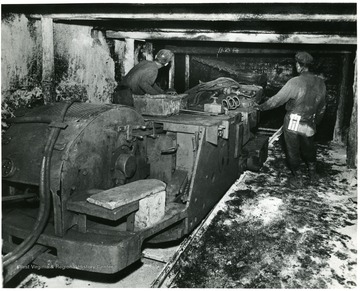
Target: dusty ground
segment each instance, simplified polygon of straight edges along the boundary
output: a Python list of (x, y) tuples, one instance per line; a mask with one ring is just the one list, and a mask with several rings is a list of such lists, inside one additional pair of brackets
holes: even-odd
[(180, 265), (173, 271), (176, 275), (170, 287), (193, 288), (355, 288), (357, 284), (356, 274), (357, 266), (357, 249), (356, 245), (357, 227), (357, 180), (356, 171), (348, 169), (345, 165), (345, 149), (332, 144), (319, 146), (318, 154), (319, 160), (318, 164), (319, 180), (311, 184), (304, 174), (306, 185), (302, 190), (289, 189), (286, 182), (288, 176), (281, 148), (278, 141), (269, 151), (269, 159), (259, 174), (247, 172), (244, 179), (230, 195), (222, 208), (214, 218), (205, 233), (192, 244), (181, 257)]

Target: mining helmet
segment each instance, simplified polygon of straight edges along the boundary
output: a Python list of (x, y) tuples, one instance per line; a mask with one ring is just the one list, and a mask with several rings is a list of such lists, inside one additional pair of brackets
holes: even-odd
[(156, 60), (162, 64), (164, 65), (170, 62), (173, 56), (174, 55), (172, 51), (166, 49), (162, 49), (156, 54), (155, 59)]
[(302, 51), (304, 52), (298, 52), (295, 56), (295, 60), (300, 63), (306, 65), (308, 65), (312, 63), (313, 62), (313, 58), (309, 53)]

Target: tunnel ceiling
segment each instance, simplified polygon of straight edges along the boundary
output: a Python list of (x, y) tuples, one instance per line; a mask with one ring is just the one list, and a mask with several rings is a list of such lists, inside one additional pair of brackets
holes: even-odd
[(106, 31), (109, 38), (131, 38), (161, 40), (178, 40), (240, 42), (280, 43), (337, 44), (345, 44), (356, 45), (356, 3), (250, 3), (202, 4), (195, 4), (60, 4), (2, 5), (2, 14), (11, 13), (23, 13), (33, 18), (38, 19), (45, 16), (53, 18), (57, 22), (90, 25), (97, 29)]

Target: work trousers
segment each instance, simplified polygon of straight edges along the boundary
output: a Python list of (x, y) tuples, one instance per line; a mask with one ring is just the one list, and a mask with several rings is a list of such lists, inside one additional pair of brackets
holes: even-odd
[(301, 162), (302, 158), (304, 159), (307, 164), (316, 162), (316, 147), (315, 143), (314, 136), (309, 137), (299, 134), (293, 131), (284, 130), (284, 137), (287, 155), (287, 159), (291, 170), (296, 172), (300, 167)]

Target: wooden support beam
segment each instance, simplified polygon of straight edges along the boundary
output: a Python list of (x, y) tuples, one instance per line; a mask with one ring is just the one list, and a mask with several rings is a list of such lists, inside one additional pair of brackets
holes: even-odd
[(353, 168), (357, 168), (357, 162), (358, 136), (357, 115), (358, 111), (357, 90), (357, 57), (356, 57), (354, 62), (355, 66), (354, 72), (354, 76), (353, 91), (354, 99), (351, 118), (347, 143), (347, 163), (348, 167)]
[(324, 34), (307, 34), (301, 33), (285, 34), (281, 34), (273, 32), (251, 32), (231, 31), (224, 33), (210, 31), (190, 30), (165, 30), (160, 29), (152, 31), (114, 31), (110, 30), (106, 32), (106, 37), (111, 38), (120, 39), (124, 38), (147, 39), (170, 40), (181, 40), (204, 41), (233, 42), (260, 43), (287, 43), (310, 44), (348, 44), (355, 45), (357, 44), (357, 40), (356, 36), (326, 35)]
[(339, 100), (338, 98), (337, 116), (335, 125), (334, 129), (333, 140), (335, 142), (342, 143), (344, 140), (344, 133), (343, 135), (344, 127), (344, 116), (345, 112), (346, 100), (348, 97), (349, 77), (348, 77), (350, 62), (350, 56), (349, 54), (345, 54), (342, 58), (342, 78), (341, 82)]
[(54, 56), (53, 33), (53, 20), (50, 18), (41, 18), (42, 38), (42, 46), (43, 50), (42, 57), (42, 88), (44, 99), (44, 103), (46, 104), (55, 102), (55, 90), (53, 82), (54, 78)]
[(186, 54), (185, 57), (185, 90), (188, 90), (189, 88), (189, 87), (190, 81), (189, 83), (190, 77), (190, 58), (189, 54)]
[(125, 49), (125, 41), (121, 40), (114, 40), (114, 50), (115, 58), (114, 57), (115, 64), (115, 77), (116, 81), (120, 81), (125, 74), (124, 72), (124, 68), (123, 64)]
[(171, 60), (171, 65), (169, 69), (169, 88), (174, 88), (175, 72), (175, 56), (173, 56)]
[(140, 57), (139, 59), (139, 55), (142, 55), (142, 57), (145, 57), (145, 60), (153, 61), (153, 47), (152, 43), (143, 41), (138, 41), (138, 40), (134, 42), (136, 47), (135, 50), (135, 63), (133, 64), (137, 65), (141, 59)]
[(135, 43), (134, 46), (134, 66), (138, 64), (139, 62), (139, 56), (141, 49), (141, 45), (137, 43)]
[(125, 75), (134, 67), (135, 63), (135, 43), (134, 39), (130, 38), (126, 38), (125, 41), (125, 49), (123, 65), (124, 66), (124, 70), (123, 70)]
[[(207, 47), (203, 46), (195, 47), (183, 47), (167, 45), (166, 44), (165, 48), (170, 50), (177, 54), (204, 55), (208, 54), (209, 55), (219, 55), (240, 54), (238, 55), (245, 54), (261, 54), (259, 55), (270, 54), (293, 55), (299, 50), (297, 49), (292, 50), (288, 49), (264, 49), (250, 48), (228, 47), (221, 46), (213, 47)], [(338, 54), (351, 53), (350, 51), (340, 50), (337, 51), (333, 50), (313, 50), (310, 48), (305, 51), (310, 53), (323, 54)]]
[[(51, 14), (45, 15), (56, 20), (99, 20), (103, 21), (110, 20), (131, 20), (154, 21), (224, 21), (228, 22), (249, 21), (289, 21), (293, 22), (297, 21), (312, 22), (316, 21), (337, 22), (356, 22), (357, 16), (353, 14), (311, 14), (291, 13), (287, 14), (279, 13), (270, 14), (262, 13), (201, 13), (143, 13), (104, 13), (100, 14), (94, 13), (86, 13), (76, 14), (67, 13)], [(30, 17), (37, 19), (41, 18), (41, 14), (31, 14)]]
[(153, 61), (154, 58), (153, 53), (153, 44), (149, 42), (147, 42), (145, 46), (144, 52), (146, 59), (146, 60), (151, 61)]

